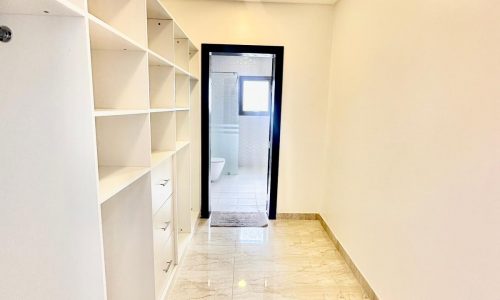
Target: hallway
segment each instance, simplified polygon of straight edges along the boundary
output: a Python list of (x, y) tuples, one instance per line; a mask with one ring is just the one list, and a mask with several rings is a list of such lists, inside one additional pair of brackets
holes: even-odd
[(355, 300), (369, 299), (318, 221), (281, 220), (271, 221), (267, 228), (210, 228), (207, 221), (202, 220), (177, 273), (174, 284), (168, 298), (177, 300), (190, 299), (329, 299)]

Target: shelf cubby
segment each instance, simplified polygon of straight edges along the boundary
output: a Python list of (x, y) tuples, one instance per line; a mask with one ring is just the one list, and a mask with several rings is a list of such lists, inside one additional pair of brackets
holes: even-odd
[(88, 0), (88, 7), (90, 14), (100, 19), (114, 28), (118, 31), (129, 37), (143, 47), (147, 47), (147, 25), (146, 4), (144, 0), (115, 0), (111, 1), (107, 0)]
[(140, 114), (136, 115), (115, 116), (95, 118), (96, 129), (97, 149), (99, 169), (99, 202), (103, 203), (128, 186), (143, 175), (148, 172), (151, 162), (150, 143), (151, 142), (150, 133), (149, 114)]
[(107, 295), (107, 299), (113, 300), (155, 299), (153, 247), (153, 236), (151, 230), (152, 219), (151, 210), (151, 179), (149, 174), (142, 177), (101, 205), (102, 234), (104, 255)]
[(143, 51), (147, 50), (142, 46), (108, 24), (97, 18), (95, 16), (89, 15), (89, 27), (91, 47), (94, 50), (114, 50)]
[(198, 53), (199, 50), (194, 43), (190, 40), (189, 41), (189, 54), (191, 58), (194, 54)]
[(199, 75), (197, 71), (195, 70), (199, 70), (199, 52), (198, 50), (190, 40), (189, 42), (189, 70), (188, 70), (192, 78), (197, 78)]
[(189, 68), (189, 48), (190, 44), (189, 40), (187, 36), (177, 23), (174, 23), (174, 37), (175, 41), (174, 45), (175, 51), (175, 64), (180, 68), (187, 72), (188, 72)]
[(158, 0), (146, 0), (147, 12), (147, 17), (149, 18), (158, 19), (169, 20), (173, 19), (171, 15), (167, 10), (165, 6)]
[(189, 108), (190, 106), (190, 77), (186, 75), (176, 74), (175, 77), (175, 107), (178, 108)]
[(174, 23), (174, 37), (180, 39), (188, 39), (188, 37), (178, 23)]
[(153, 153), (175, 151), (176, 149), (176, 114), (173, 112), (161, 112), (157, 113), (151, 113), (151, 149)]
[(148, 19), (147, 23), (148, 25), (148, 46), (150, 50), (151, 50), (160, 56), (167, 59), (167, 60), (172, 61), (175, 59), (174, 40), (174, 25), (172, 20), (154, 19)]
[(198, 95), (197, 91), (199, 82), (196, 78), (190, 77), (190, 99), (196, 97), (194, 96)]
[(190, 141), (190, 116), (189, 111), (177, 111), (176, 114), (176, 137), (177, 141)]
[(171, 109), (175, 108), (175, 72), (173, 67), (165, 66), (149, 66), (149, 87), (150, 107), (154, 109)]
[(95, 109), (149, 109), (148, 66), (146, 52), (138, 51), (128, 51), (92, 50), (92, 69), (94, 93), (94, 101)]
[(187, 72), (189, 69), (189, 43), (188, 39), (184, 38), (176, 38), (175, 41), (175, 64), (182, 69)]

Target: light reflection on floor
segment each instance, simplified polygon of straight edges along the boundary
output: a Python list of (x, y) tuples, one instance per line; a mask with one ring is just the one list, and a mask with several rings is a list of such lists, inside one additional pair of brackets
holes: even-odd
[(193, 299), (319, 299), (365, 300), (369, 299), (318, 221), (278, 220), (280, 221), (270, 221), (269, 227), (261, 228), (237, 228), (209, 227), (207, 221), (202, 221), (189, 247), (185, 258), (179, 268), (177, 277), (168, 299), (178, 300)]

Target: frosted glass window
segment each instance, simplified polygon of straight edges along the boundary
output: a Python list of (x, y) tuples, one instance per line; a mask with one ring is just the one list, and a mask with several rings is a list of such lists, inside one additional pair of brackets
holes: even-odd
[(271, 97), (271, 81), (267, 79), (263, 79), (259, 80), (254, 78), (250, 79), (242, 78), (240, 86), (240, 115), (269, 115), (269, 105)]

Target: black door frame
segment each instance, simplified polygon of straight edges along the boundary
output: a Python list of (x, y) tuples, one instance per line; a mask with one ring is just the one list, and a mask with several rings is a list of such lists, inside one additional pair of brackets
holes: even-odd
[(271, 142), (270, 168), (271, 168), (269, 199), (269, 219), (276, 219), (279, 161), (280, 136), (281, 128), (281, 117), (283, 74), (284, 46), (278, 46), (235, 45), (216, 44), (202, 44), (201, 56), (201, 218), (209, 218), (211, 213), (209, 200), (210, 196), (210, 167), (211, 159), (210, 155), (209, 116), (209, 91), (210, 53), (219, 53), (229, 55), (236, 55), (242, 53), (271, 54), (275, 54), (274, 83), (274, 97), (272, 105), (272, 122), (271, 127), (272, 131)]

